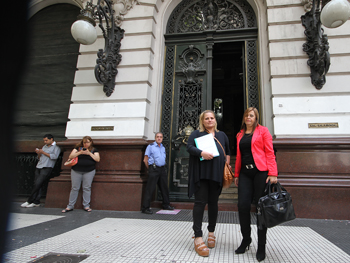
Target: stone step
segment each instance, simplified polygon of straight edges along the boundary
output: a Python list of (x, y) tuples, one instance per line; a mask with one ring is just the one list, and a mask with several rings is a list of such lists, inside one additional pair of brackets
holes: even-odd
[(231, 200), (233, 202), (237, 202), (238, 198), (238, 188), (233, 184), (229, 187), (231, 188), (223, 188), (221, 195), (219, 197), (219, 201), (227, 200)]
[[(221, 194), (219, 197), (219, 202), (229, 202), (236, 203), (238, 200), (238, 188), (232, 183), (230, 187), (225, 189), (225, 188), (223, 189)], [(233, 172), (235, 167), (236, 156), (231, 156), (230, 160), (230, 164), (232, 167)]]
[(227, 194), (223, 193), (219, 196), (219, 200), (228, 200), (237, 201), (238, 199), (238, 194)]
[(238, 188), (234, 185), (233, 184), (229, 187), (231, 188), (224, 188), (222, 189), (222, 193), (238, 193)]

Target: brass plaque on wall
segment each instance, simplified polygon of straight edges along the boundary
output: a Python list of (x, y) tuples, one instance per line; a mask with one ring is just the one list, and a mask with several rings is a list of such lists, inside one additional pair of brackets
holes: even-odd
[(114, 131), (114, 126), (92, 126), (91, 129), (91, 131)]
[(339, 128), (339, 127), (338, 123), (308, 123), (308, 128)]

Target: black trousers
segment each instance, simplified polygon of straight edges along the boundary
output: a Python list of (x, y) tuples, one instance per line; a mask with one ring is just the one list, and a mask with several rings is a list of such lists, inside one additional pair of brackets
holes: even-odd
[(40, 204), (40, 200), (42, 192), (42, 190), (41, 189), (46, 180), (48, 180), (50, 175), (53, 168), (45, 167), (43, 168), (36, 168), (35, 172), (35, 176), (34, 185), (31, 194), (28, 199), (27, 202), (29, 203)]
[(209, 220), (208, 229), (209, 232), (214, 232), (216, 224), (218, 212), (218, 199), (221, 192), (221, 187), (219, 183), (214, 181), (208, 180), (200, 180), (200, 187), (195, 193), (195, 201), (193, 209), (193, 228), (195, 237), (202, 237), (203, 234), (202, 229), (202, 224), (204, 212), (206, 204), (208, 204), (208, 222)]
[(170, 204), (169, 197), (169, 193), (167, 176), (165, 167), (158, 167), (154, 168), (151, 164), (149, 167), (148, 179), (145, 191), (143, 203), (142, 208), (143, 210), (149, 208), (151, 203), (153, 193), (154, 193), (157, 183), (161, 192), (163, 200), (162, 205), (163, 203), (163, 207), (168, 205)]
[[(239, 218), (242, 236), (243, 236), (243, 240), (249, 240), (251, 235), (251, 228), (250, 224), (251, 220), (250, 216), (251, 204), (257, 204), (259, 198), (263, 196), (266, 185), (267, 171), (260, 171), (256, 168), (250, 170), (244, 169), (240, 172), (239, 178), (238, 191), (238, 204)], [(258, 229), (257, 233), (258, 237), (258, 245), (266, 245), (266, 238), (267, 228), (264, 227), (263, 231)]]

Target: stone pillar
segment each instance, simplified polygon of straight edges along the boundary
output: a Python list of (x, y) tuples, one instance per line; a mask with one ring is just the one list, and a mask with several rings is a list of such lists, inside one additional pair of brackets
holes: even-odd
[[(91, 208), (101, 210), (134, 211), (139, 211), (141, 207), (143, 189), (146, 181), (144, 174), (145, 170), (143, 159), (144, 152), (147, 145), (147, 141), (140, 139), (111, 140), (101, 139), (94, 139), (94, 145), (99, 151), (102, 160), (96, 166), (96, 174), (92, 185)], [(71, 151), (80, 140), (66, 140), (57, 144), (64, 150), (62, 166), (62, 171), (60, 176), (52, 179), (49, 184), (46, 198), (45, 207), (58, 207), (63, 208), (67, 207), (71, 186), (70, 167), (63, 166)], [(75, 208), (82, 208), (82, 189), (80, 191)]]

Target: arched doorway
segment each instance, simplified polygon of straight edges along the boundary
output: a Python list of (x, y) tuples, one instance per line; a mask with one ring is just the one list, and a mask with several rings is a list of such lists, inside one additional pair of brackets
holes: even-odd
[(41, 140), (43, 135), (47, 133), (53, 134), (56, 140), (64, 140), (66, 124), (68, 120), (68, 113), (71, 100), (71, 96), (79, 51), (79, 44), (72, 37), (70, 31), (71, 24), (76, 20), (77, 14), (79, 14), (79, 8), (70, 4), (55, 4), (47, 7), (41, 10), (28, 20), (29, 37), (28, 54), (28, 59), (23, 79), (22, 79), (17, 100), (15, 114), (14, 125), (16, 140), (22, 141)]
[[(15, 156), (17, 177), (16, 192), (17, 196), (25, 196), (29, 195), (33, 184), (35, 167), (37, 162), (37, 155), (34, 151), (36, 147), (41, 148), (43, 144), (42, 140), (44, 135), (49, 133), (53, 135), (56, 141), (65, 140), (65, 132), (72, 92), (80, 44), (75, 41), (71, 35), (70, 30), (71, 25), (75, 21), (80, 9), (76, 5), (66, 4), (55, 4), (44, 8), (31, 17), (28, 21), (28, 27), (29, 34), (27, 52), (27, 60), (23, 76), (21, 80), (15, 107), (14, 129), (16, 144), (16, 152)], [(61, 169), (61, 157), (59, 157), (51, 176), (58, 176)], [(46, 192), (44, 187), (44, 197)]]
[(235, 154), (235, 135), (239, 130), (244, 109), (253, 106), (259, 109), (260, 105), (258, 69), (258, 52), (257, 41), (258, 31), (255, 13), (249, 4), (244, 0), (184, 0), (173, 11), (168, 21), (165, 37), (166, 50), (163, 91), (161, 129), (164, 135), (163, 143), (167, 151), (167, 156), (170, 196), (173, 201), (187, 200), (188, 156), (186, 149), (186, 131), (197, 128), (199, 114), (207, 108), (216, 111), (219, 128), (227, 134), (230, 140), (231, 154)]

